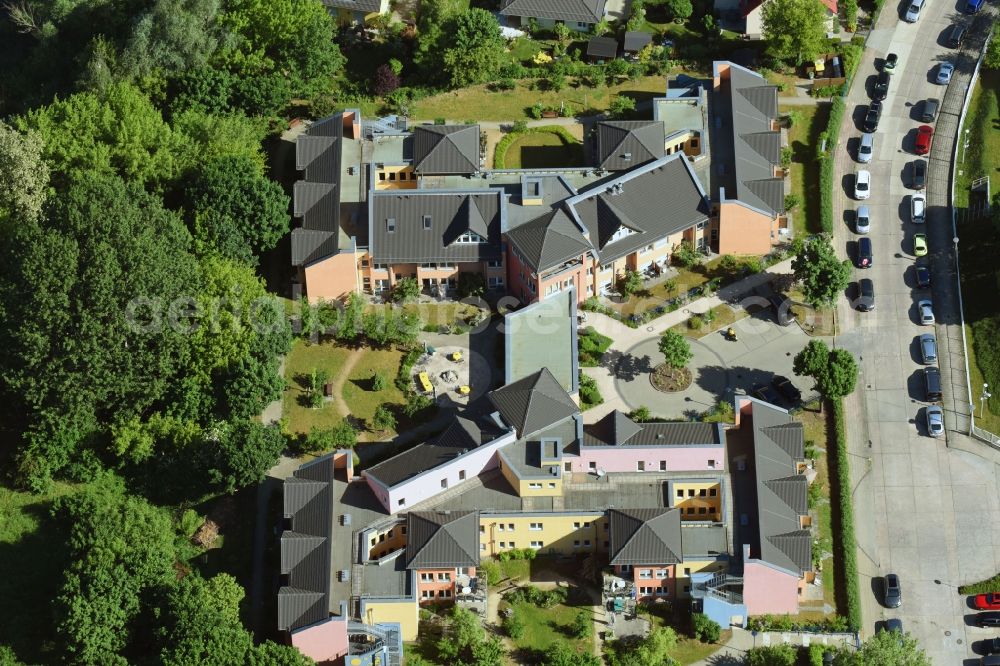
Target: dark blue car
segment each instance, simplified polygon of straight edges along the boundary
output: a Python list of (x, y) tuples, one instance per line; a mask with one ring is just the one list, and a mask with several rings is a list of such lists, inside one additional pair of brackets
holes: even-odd
[(967, 0), (965, 8), (965, 12), (971, 14), (977, 13), (982, 7), (985, 1), (986, 0)]

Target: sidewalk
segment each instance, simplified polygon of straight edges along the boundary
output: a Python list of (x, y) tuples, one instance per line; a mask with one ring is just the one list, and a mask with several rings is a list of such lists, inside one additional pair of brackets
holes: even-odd
[(756, 634), (741, 628), (733, 627), (733, 636), (720, 650), (704, 660), (694, 662), (689, 666), (726, 666), (744, 663), (746, 653), (750, 648), (788, 643), (797, 646), (808, 646), (813, 644), (834, 645), (854, 645), (854, 636), (850, 634), (813, 634), (794, 632), (764, 632)]

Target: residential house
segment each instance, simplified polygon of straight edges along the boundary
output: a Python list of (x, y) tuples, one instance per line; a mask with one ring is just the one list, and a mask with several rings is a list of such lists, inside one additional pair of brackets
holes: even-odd
[(479, 540), (478, 536), (480, 522), (478, 510), (460, 511), (438, 511), (412, 512), (407, 514), (406, 568), (412, 571), (417, 582), (417, 599), (420, 604), (453, 600), (465, 585), (461, 585), (459, 581), (467, 582), (476, 577), (476, 572), (480, 559)]
[(390, 0), (321, 0), (323, 4), (333, 16), (338, 25), (357, 24), (363, 25), (383, 14), (387, 14), (390, 10)]
[(609, 15), (605, 0), (503, 0), (499, 14), (510, 27), (527, 27), (533, 19), (539, 27), (550, 28), (557, 23), (562, 23), (577, 31), (591, 31), (594, 25)]

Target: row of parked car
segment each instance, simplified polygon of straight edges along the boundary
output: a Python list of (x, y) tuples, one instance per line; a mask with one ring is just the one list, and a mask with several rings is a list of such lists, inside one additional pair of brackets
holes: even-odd
[[(865, 113), (856, 156), (861, 165), (871, 163), (875, 149), (876, 134), (882, 113), (884, 101), (888, 95), (893, 75), (899, 64), (898, 54), (890, 53), (884, 61), (873, 88), (871, 101)], [(922, 363), (926, 366), (923, 371), (925, 400), (932, 403), (942, 399), (940, 371), (937, 367), (937, 348), (934, 333), (926, 333), (918, 336), (916, 341)], [(927, 202), (924, 192), (927, 181), (928, 163), (924, 158), (910, 162), (908, 188), (915, 190), (909, 197), (909, 221), (919, 229), (926, 222)], [(860, 269), (870, 268), (874, 261), (873, 241), (870, 237), (873, 222), (870, 206), (862, 204), (855, 210), (854, 229), (859, 236), (856, 243), (855, 266)], [(940, 107), (940, 101), (934, 97), (923, 101), (919, 118), (923, 122), (916, 129), (912, 152), (918, 156), (927, 155), (931, 149), (934, 133), (933, 123)], [(864, 313), (875, 309), (875, 289), (872, 279), (862, 278), (858, 280), (856, 308)], [(940, 406), (931, 403), (925, 410), (927, 433), (934, 438), (944, 435), (943, 411)], [(860, 168), (855, 174), (854, 198), (862, 202), (869, 198), (873, 187), (871, 173), (868, 169)], [(935, 322), (933, 302), (926, 292), (917, 296), (917, 313), (921, 325), (933, 326)], [(918, 230), (912, 236), (912, 253), (917, 260), (929, 254), (927, 234)], [(929, 289), (931, 281), (929, 267), (918, 263), (915, 267), (917, 288), (923, 291)], [(939, 84), (948, 85), (954, 70), (952, 63), (940, 63), (936, 80)], [(956, 46), (961, 44), (962, 32), (953, 39)]]

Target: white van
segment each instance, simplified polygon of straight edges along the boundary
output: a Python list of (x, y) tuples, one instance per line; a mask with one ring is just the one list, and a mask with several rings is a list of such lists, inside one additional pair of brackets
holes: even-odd
[(868, 163), (872, 160), (874, 141), (874, 134), (866, 132), (867, 133), (862, 134), (858, 150), (858, 161), (861, 163)]
[(916, 22), (919, 18), (921, 10), (924, 4), (924, 0), (912, 0), (905, 15), (905, 21), (912, 23)]

